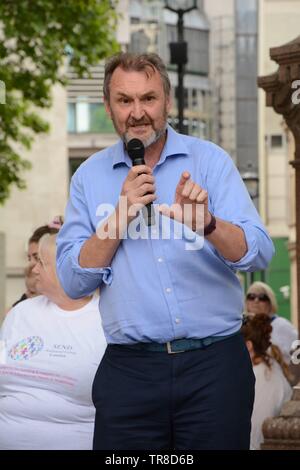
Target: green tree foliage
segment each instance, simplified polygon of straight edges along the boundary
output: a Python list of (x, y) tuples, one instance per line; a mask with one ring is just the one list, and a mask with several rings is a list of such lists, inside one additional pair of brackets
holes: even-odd
[(66, 59), (80, 76), (87, 72), (90, 65), (96, 64), (102, 59), (118, 50), (115, 34), (117, 16), (114, 7), (116, 2), (104, 0), (2, 0), (0, 4), (0, 79), (5, 85), (6, 91), (5, 104), (0, 102), (0, 204), (7, 199), (12, 183), (21, 188), (25, 188), (25, 182), (22, 176), (25, 169), (30, 168), (30, 163), (21, 157), (22, 148), (29, 149), (36, 133), (48, 132), (48, 123), (38, 115), (38, 108), (49, 108), (51, 104), (51, 89), (54, 83), (66, 84)]

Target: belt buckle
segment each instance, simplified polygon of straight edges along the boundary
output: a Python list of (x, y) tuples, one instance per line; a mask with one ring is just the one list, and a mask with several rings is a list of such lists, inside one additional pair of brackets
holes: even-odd
[(172, 351), (171, 344), (171, 342), (167, 342), (166, 344), (167, 346), (167, 350), (168, 354), (174, 354), (186, 352), (184, 350), (174, 351)]

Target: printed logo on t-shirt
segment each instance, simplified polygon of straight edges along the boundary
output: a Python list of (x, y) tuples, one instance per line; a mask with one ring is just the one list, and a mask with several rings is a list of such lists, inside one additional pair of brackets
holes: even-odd
[(43, 349), (44, 345), (42, 338), (38, 336), (30, 336), (19, 341), (10, 349), (9, 353), (9, 357), (14, 360), (27, 360), (39, 353)]

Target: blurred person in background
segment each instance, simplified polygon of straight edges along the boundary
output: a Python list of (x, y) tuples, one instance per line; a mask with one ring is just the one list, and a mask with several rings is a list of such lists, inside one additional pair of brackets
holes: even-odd
[(36, 288), (41, 295), (25, 300), (17, 305), (8, 313), (0, 331), (0, 338), (5, 349), (0, 366), (0, 449), (11, 450), (51, 450), (58, 449), (87, 450), (92, 448), (95, 409), (92, 402), (91, 391), (93, 378), (106, 346), (103, 334), (98, 307), (98, 294), (90, 295), (77, 300), (70, 299), (61, 287), (56, 274), (55, 260), (56, 254), (56, 235), (46, 234), (40, 239), (37, 260), (33, 271), (36, 276)]
[(33, 269), (38, 260), (38, 250), (39, 242), (43, 235), (48, 234), (57, 234), (63, 223), (63, 216), (55, 216), (53, 220), (49, 224), (41, 226), (36, 229), (31, 236), (28, 241), (27, 255), (28, 263), (24, 271), (24, 275), (26, 290), (19, 299), (13, 305), (13, 307), (22, 301), (35, 296), (38, 295), (35, 284), (36, 282), (36, 276)]
[(287, 364), (290, 364), (291, 357), (290, 352), (292, 348), (292, 343), (299, 337), (296, 329), (291, 322), (277, 314), (278, 308), (275, 294), (271, 287), (265, 283), (261, 282), (255, 282), (249, 286), (246, 296), (246, 315), (253, 314), (253, 315), (260, 314), (265, 314), (269, 316), (272, 323), (271, 342), (279, 347)]
[(241, 330), (245, 340), (251, 359), (256, 380), (255, 387), (255, 398), (251, 423), (251, 438), (250, 449), (255, 450), (259, 450), (260, 446), (263, 441), (262, 426), (265, 419), (269, 417), (273, 417), (278, 415), (284, 403), (290, 399), (292, 395), (292, 389), (289, 383), (291, 379), (288, 364), (284, 361), (283, 356), (279, 348), (271, 342), (272, 324), (270, 316), (262, 312), (260, 315), (246, 316)]

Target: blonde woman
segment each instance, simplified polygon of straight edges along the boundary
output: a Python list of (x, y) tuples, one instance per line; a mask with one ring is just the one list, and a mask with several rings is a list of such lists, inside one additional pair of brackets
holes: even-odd
[(284, 318), (277, 315), (278, 307), (275, 294), (271, 287), (262, 282), (254, 282), (249, 288), (246, 295), (246, 314), (265, 314), (270, 317), (272, 324), (271, 342), (279, 347), (283, 355), (285, 362), (290, 363), (290, 352), (292, 348), (292, 343), (298, 338), (298, 334), (291, 322)]
[(23, 450), (58, 449), (91, 449), (93, 433), (95, 412), (91, 397), (92, 381), (106, 346), (102, 330), (98, 308), (98, 297), (91, 295), (75, 301), (67, 296), (60, 285), (56, 273), (55, 263), (56, 249), (56, 235), (45, 235), (39, 242), (38, 262), (33, 269), (36, 276), (36, 288), (41, 295), (25, 300), (14, 307), (7, 315), (0, 332), (0, 338), (5, 345), (6, 357), (2, 357), (0, 368), (0, 449), (19, 449)]

